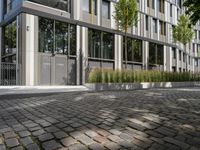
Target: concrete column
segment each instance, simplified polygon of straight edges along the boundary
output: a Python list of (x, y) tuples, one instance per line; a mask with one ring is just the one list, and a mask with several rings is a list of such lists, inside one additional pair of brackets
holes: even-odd
[(76, 20), (80, 20), (80, 16), (81, 6), (80, 8), (81, 4), (81, 1), (83, 0), (73, 0), (73, 9), (72, 9), (75, 21)]
[(148, 68), (149, 62), (148, 64), (149, 58), (149, 42), (145, 41), (143, 41), (142, 44), (143, 59), (143, 68), (144, 70), (148, 70)]
[(172, 56), (172, 47), (166, 47), (166, 71), (172, 71), (172, 59), (173, 61)]
[(176, 69), (178, 73), (179, 71), (179, 66), (180, 68), (179, 59), (180, 59), (179, 56), (179, 49), (176, 48), (176, 52), (177, 56), (176, 59), (177, 57), (176, 62)]
[(164, 71), (167, 71), (167, 63), (170, 63), (169, 58), (167, 62), (167, 47), (166, 46), (162, 47), (164, 48), (164, 52), (163, 50), (164, 56)]
[(123, 46), (122, 47), (123, 37), (120, 35), (116, 35), (116, 33), (114, 37), (115, 39), (115, 44), (114, 48), (115, 54), (115, 69), (121, 70), (122, 68), (122, 60), (123, 62), (122, 58)]
[(33, 86), (34, 84), (35, 72), (34, 67), (35, 69), (35, 58), (34, 54), (35, 50), (35, 46), (34, 41), (36, 40), (38, 40), (34, 38), (35, 34), (37, 34), (34, 29), (35, 29), (35, 25), (34, 20), (35, 22), (35, 16), (33, 15), (26, 14), (26, 42), (25, 40), (26, 46), (26, 57), (25, 55), (26, 62), (25, 67), (26, 73), (25, 71), (26, 76), (25, 80), (26, 82), (24, 83), (28, 86)]
[(97, 0), (97, 24), (100, 25), (101, 25), (101, 0)]
[(81, 76), (80, 69), (81, 68), (80, 65), (81, 65), (80, 61), (81, 57), (80, 53), (81, 47), (81, 28), (82, 27), (78, 26), (76, 28), (76, 56), (77, 54), (76, 63), (76, 81), (77, 85), (80, 85), (81, 84), (80, 79), (80, 74)]
[(81, 77), (82, 84), (85, 84), (86, 82), (86, 78), (87, 74), (85, 73), (87, 73), (88, 65), (88, 29), (86, 27), (82, 27), (81, 30), (81, 42), (82, 40), (81, 47), (81, 55), (80, 53), (81, 57), (81, 63), (80, 61), (81, 65), (81, 69), (82, 67), (81, 72), (82, 72)]

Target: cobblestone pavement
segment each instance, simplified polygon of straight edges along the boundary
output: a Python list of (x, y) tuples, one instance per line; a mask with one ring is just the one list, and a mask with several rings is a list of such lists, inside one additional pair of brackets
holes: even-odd
[(63, 150), (67, 149), (72, 150), (88, 150), (86, 149), (97, 150), (107, 149), (114, 150), (121, 149), (125, 150), (127, 149), (140, 150), (144, 149), (155, 150), (177, 150), (181, 149), (192, 150), (196, 150), (200, 149), (200, 89), (197, 88), (189, 89), (171, 89), (167, 90), (161, 89), (154, 90), (101, 92), (94, 93), (92, 92), (78, 92), (50, 94), (20, 95), (0, 96), (0, 150), (8, 149), (11, 150), (22, 150), (20, 149), (36, 150), (40, 149), (51, 150), (58, 149)]

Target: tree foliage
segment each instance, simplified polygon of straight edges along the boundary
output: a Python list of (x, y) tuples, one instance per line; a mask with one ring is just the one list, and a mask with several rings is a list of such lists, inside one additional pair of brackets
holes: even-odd
[(186, 7), (187, 7), (186, 13), (189, 15), (190, 15), (190, 19), (191, 21), (194, 25), (196, 24), (199, 19), (200, 21), (200, 0), (186, 0), (183, 5)]
[(173, 29), (173, 37), (175, 41), (176, 43), (176, 41), (180, 42), (185, 45), (192, 40), (193, 36), (193, 31), (192, 27), (190, 23), (189, 17), (185, 15), (181, 15), (178, 21), (178, 25)]
[(138, 19), (138, 14), (137, 1), (135, 0), (120, 0), (116, 3), (115, 8), (115, 15), (114, 17), (119, 28), (119, 30), (124, 31), (125, 33), (125, 68), (127, 68), (127, 34), (128, 28), (132, 27), (133, 26), (137, 23)]
[(137, 4), (136, 0), (119, 0), (115, 6), (115, 15), (114, 17), (120, 30), (125, 31), (127, 31), (128, 28), (131, 27), (137, 22), (138, 18), (138, 13)]

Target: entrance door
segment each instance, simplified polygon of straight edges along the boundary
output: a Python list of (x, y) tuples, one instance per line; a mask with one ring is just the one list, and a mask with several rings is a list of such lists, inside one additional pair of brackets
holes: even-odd
[(42, 85), (66, 85), (67, 83), (67, 56), (65, 55), (58, 55), (52, 56), (52, 54), (47, 54), (42, 53), (39, 57), (40, 61), (39, 66), (40, 74), (39, 84)]

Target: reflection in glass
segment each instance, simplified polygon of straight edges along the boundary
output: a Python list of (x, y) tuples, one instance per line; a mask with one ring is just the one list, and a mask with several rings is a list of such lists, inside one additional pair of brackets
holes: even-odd
[(70, 30), (69, 34), (70, 38), (70, 44), (69, 42), (70, 46), (70, 55), (76, 55), (76, 26), (74, 25), (70, 25)]
[(89, 37), (89, 43), (88, 48), (89, 46), (89, 52), (88, 50), (89, 57), (97, 58), (101, 58), (101, 32), (97, 30), (88, 29), (90, 30), (88, 31)]
[(102, 16), (107, 19), (110, 19), (110, 2), (108, 1), (103, 0), (102, 3)]
[(103, 51), (103, 58), (106, 59), (114, 59), (114, 54), (113, 50), (114, 38), (113, 34), (105, 32), (103, 32), (103, 39), (102, 43)]
[(2, 54), (2, 55), (11, 54), (16, 54), (16, 37), (17, 33), (16, 28), (16, 20), (14, 21), (6, 26), (5, 25), (4, 32), (4, 48)]
[(51, 52), (53, 51), (54, 39), (54, 33), (53, 29), (54, 25), (54, 21), (49, 19), (43, 18), (39, 18), (39, 52)]
[(47, 6), (55, 8), (69, 12), (70, 12), (70, 2), (71, 4), (70, 0), (28, 0), (32, 2), (33, 2)]
[(56, 21), (55, 24), (55, 53), (60, 54), (67, 54), (68, 46), (68, 24), (66, 23)]

